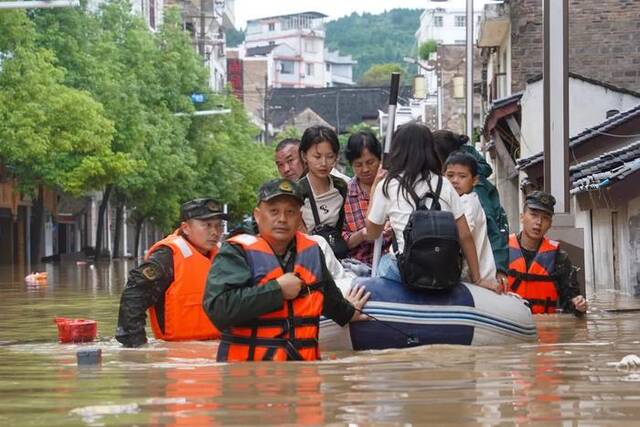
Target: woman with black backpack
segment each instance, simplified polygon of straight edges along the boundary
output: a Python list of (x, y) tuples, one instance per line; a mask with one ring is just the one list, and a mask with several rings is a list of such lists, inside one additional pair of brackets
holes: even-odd
[(301, 139), (299, 149), (301, 157), (307, 168), (308, 172), (298, 182), (303, 193), (304, 203), (302, 210), (302, 215), (306, 230), (310, 234), (319, 235), (325, 238), (333, 250), (336, 257), (342, 259), (348, 257), (348, 247), (342, 236), (342, 231), (344, 220), (344, 202), (346, 198), (347, 186), (345, 181), (331, 174), (337, 161), (340, 147), (337, 135), (332, 129), (324, 126), (313, 126), (306, 129)]
[(460, 248), (469, 265), (470, 278), (476, 284), (499, 292), (503, 290), (494, 282), (481, 282), (476, 251), (458, 194), (449, 182), (441, 176), (441, 163), (436, 153), (431, 132), (425, 125), (412, 122), (399, 126), (394, 135), (390, 152), (384, 161), (388, 171), (380, 170), (372, 187), (372, 199), (366, 216), (367, 240), (374, 240), (382, 233), (385, 221), (388, 217), (398, 245), (392, 253), (384, 254), (378, 265), (378, 276), (398, 282), (403, 282), (414, 288), (437, 290), (445, 290), (458, 284), (460, 275)]

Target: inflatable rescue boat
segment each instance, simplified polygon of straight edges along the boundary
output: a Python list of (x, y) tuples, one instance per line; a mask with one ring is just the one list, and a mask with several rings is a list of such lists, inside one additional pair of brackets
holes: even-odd
[(485, 345), (497, 345), (535, 341), (537, 337), (536, 326), (529, 308), (523, 300), (514, 294), (499, 295), (492, 291), (471, 284), (461, 283), (450, 291), (443, 293), (413, 291), (403, 284), (379, 278), (359, 279), (358, 283), (372, 293), (362, 312), (376, 318), (367, 321), (353, 322), (343, 328), (328, 319), (322, 319), (320, 326), (320, 345), (323, 350), (366, 350), (410, 347), (429, 344)]

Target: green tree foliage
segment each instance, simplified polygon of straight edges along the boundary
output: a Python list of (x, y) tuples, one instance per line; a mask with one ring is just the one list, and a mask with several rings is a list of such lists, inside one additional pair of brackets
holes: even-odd
[(418, 55), (421, 60), (425, 61), (429, 60), (431, 54), (437, 51), (437, 40), (430, 39), (420, 45), (418, 49)]
[[(139, 224), (148, 219), (167, 230), (177, 222), (180, 203), (195, 197), (211, 195), (231, 205), (232, 214), (239, 219), (255, 206), (255, 191), (262, 182), (275, 175), (272, 149), (254, 143), (258, 130), (251, 122), (241, 104), (230, 94), (211, 94), (208, 88), (208, 71), (193, 47), (190, 35), (183, 31), (179, 10), (166, 9), (162, 27), (155, 33), (149, 32), (144, 22), (133, 14), (128, 0), (113, 0), (106, 3), (94, 14), (83, 8), (71, 8), (15, 13), (0, 13), (0, 160), (16, 174), (25, 187), (35, 188), (42, 184), (76, 195), (90, 189), (103, 189), (106, 201), (112, 194), (118, 207), (125, 205), (133, 210), (131, 217)], [(232, 114), (198, 117), (189, 115), (195, 108), (190, 97), (194, 92), (206, 94), (208, 101), (203, 109), (229, 108)]]
[(419, 27), (419, 21), (422, 10), (418, 9), (393, 9), (380, 14), (352, 14), (327, 23), (326, 28), (326, 46), (332, 50), (338, 49), (343, 54), (350, 54), (358, 63), (354, 70), (354, 79), (359, 80), (364, 73), (374, 64), (394, 63), (401, 63), (404, 56), (413, 56), (415, 47), (415, 33)]
[(33, 194), (40, 184), (76, 195), (88, 190), (99, 188), (113, 176), (125, 173), (131, 169), (132, 164), (126, 156), (111, 151), (111, 142), (114, 132), (113, 122), (106, 117), (103, 107), (86, 92), (70, 88), (63, 84), (64, 70), (55, 66), (53, 52), (35, 46), (35, 27), (24, 13), (16, 11), (0, 13), (0, 48), (3, 53), (0, 76), (0, 157), (18, 179), (21, 190)]
[(250, 213), (256, 202), (256, 191), (262, 183), (277, 176), (274, 160), (273, 148), (255, 144), (255, 139), (260, 130), (250, 122), (241, 103), (232, 96), (220, 96), (210, 98), (210, 103), (220, 105), (231, 110), (231, 114), (195, 118), (191, 130), (190, 138), (199, 158), (196, 185), (196, 192), (214, 197), (230, 204), (230, 212), (233, 220), (237, 220)]
[(392, 73), (396, 72), (400, 73), (400, 85), (402, 85), (405, 73), (405, 69), (400, 64), (388, 63), (386, 64), (376, 64), (371, 66), (363, 75), (360, 80), (360, 84), (364, 86), (387, 86), (389, 85)]
[(243, 43), (245, 39), (245, 30), (236, 30), (235, 28), (231, 28), (225, 32), (225, 38), (227, 47), (236, 47)]
[(301, 139), (302, 135), (302, 132), (296, 128), (292, 126), (285, 128), (274, 136), (273, 140), (275, 144), (276, 144), (285, 139)]

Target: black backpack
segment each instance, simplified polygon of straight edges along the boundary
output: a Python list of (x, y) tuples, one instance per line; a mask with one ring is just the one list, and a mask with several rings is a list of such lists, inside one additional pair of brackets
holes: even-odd
[[(462, 269), (457, 227), (453, 214), (447, 211), (442, 211), (439, 201), (443, 178), (438, 175), (438, 184), (435, 194), (432, 189), (428, 178), (429, 190), (420, 200), (412, 189), (410, 193), (417, 207), (411, 214), (403, 233), (405, 244), (403, 253), (398, 255), (398, 265), (402, 281), (411, 288), (419, 290), (430, 290), (443, 291), (451, 289), (459, 283)], [(425, 202), (427, 197), (434, 199), (430, 209), (426, 207)]]

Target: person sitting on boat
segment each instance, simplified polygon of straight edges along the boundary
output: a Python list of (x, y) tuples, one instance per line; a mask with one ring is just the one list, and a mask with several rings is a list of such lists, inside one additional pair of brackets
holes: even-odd
[(217, 354), (217, 361), (277, 360), (316, 360), (320, 358), (318, 340), (320, 314), (328, 317), (341, 325), (364, 318), (360, 311), (369, 296), (361, 287), (354, 287), (348, 297), (353, 304), (343, 297), (327, 269), (322, 252), (317, 243), (298, 230), (301, 223), (302, 196), (298, 185), (287, 179), (277, 179), (264, 183), (258, 191), (258, 203), (253, 213), (258, 227), (258, 235), (244, 234), (233, 236), (223, 243), (208, 276), (203, 304), (204, 309), (213, 323), (223, 332)]
[[(469, 276), (472, 283), (500, 292), (496, 279), (481, 281), (476, 250), (460, 199), (452, 185), (440, 176), (442, 165), (436, 153), (431, 132), (427, 126), (416, 122), (410, 122), (399, 127), (395, 133), (388, 159), (388, 172), (381, 169), (373, 183), (371, 193), (373, 194), (366, 220), (367, 239), (373, 241), (382, 233), (385, 222), (388, 217), (397, 241), (397, 253), (402, 253), (404, 249), (404, 241), (403, 232), (412, 213), (416, 208), (414, 197), (422, 196), (430, 192), (441, 184), (439, 199), (441, 210), (451, 212), (454, 218), (462, 251), (469, 267)], [(387, 253), (381, 257), (378, 267), (378, 275), (389, 280), (402, 282), (395, 253)], [(433, 202), (428, 197), (425, 203), (428, 209)]]
[(210, 198), (200, 198), (184, 203), (181, 208), (181, 223), (179, 228), (172, 234), (154, 244), (149, 250), (143, 263), (130, 271), (126, 285), (121, 296), (117, 328), (115, 338), (126, 347), (139, 347), (147, 342), (145, 331), (146, 311), (149, 310), (151, 326), (155, 338), (171, 341), (218, 339), (219, 333), (204, 312), (201, 305), (206, 278), (223, 232), (223, 220), (228, 219), (218, 202)]
[[(465, 217), (469, 226), (477, 252), (481, 280), (499, 279), (496, 275), (496, 266), (488, 237), (486, 218), (477, 194), (473, 190), (474, 186), (478, 180), (478, 163), (473, 156), (461, 151), (451, 153), (446, 160), (443, 167), (445, 176), (452, 185), (460, 197)], [(468, 276), (468, 266), (464, 266), (462, 279), (466, 281), (470, 280)], [(505, 282), (500, 284), (506, 287), (506, 275)]]
[(581, 315), (587, 311), (587, 301), (580, 293), (576, 277), (576, 271), (566, 252), (560, 248), (559, 242), (547, 238), (546, 234), (551, 227), (554, 213), (555, 199), (552, 195), (542, 191), (534, 191), (526, 196), (521, 217), (522, 233), (509, 235), (509, 248), (510, 258), (508, 274), (510, 290), (518, 294), (529, 301), (533, 314), (554, 313), (559, 308), (565, 311), (571, 311), (577, 315)]
[(453, 151), (462, 151), (473, 156), (478, 163), (478, 180), (472, 189), (478, 197), (485, 214), (487, 226), (487, 231), (497, 269), (500, 284), (504, 284), (507, 280), (506, 274), (509, 260), (508, 240), (509, 232), (509, 226), (506, 214), (501, 204), (498, 190), (488, 179), (493, 172), (491, 167), (473, 145), (467, 143), (470, 137), (442, 129), (433, 132), (435, 147), (439, 157), (444, 162)]
[[(369, 204), (371, 187), (375, 178), (381, 162), (382, 147), (375, 135), (368, 131), (360, 131), (350, 136), (345, 149), (345, 157), (352, 167), (355, 175), (347, 184), (347, 196), (344, 206), (345, 220), (342, 232), (344, 238), (350, 251), (349, 256), (370, 266), (372, 265), (374, 244), (366, 240), (366, 234), (365, 219)], [(389, 226), (382, 250), (387, 250), (391, 244), (391, 230)]]
[(321, 235), (328, 242), (337, 258), (342, 259), (348, 257), (348, 247), (342, 236), (342, 230), (344, 222), (344, 204), (347, 192), (347, 185), (345, 181), (332, 175), (331, 172), (336, 164), (339, 152), (339, 142), (336, 133), (330, 128), (323, 126), (313, 126), (306, 129), (302, 137), (299, 149), (301, 156), (309, 172), (298, 181), (303, 197), (302, 216), (304, 227), (309, 234)]
[[(300, 144), (300, 140), (293, 138), (287, 138), (282, 140), (276, 145), (275, 152), (275, 161), (280, 177), (289, 179), (295, 182), (297, 181), (306, 174), (305, 166), (300, 156), (299, 148)], [(339, 171), (335, 167), (331, 170), (330, 174), (347, 182), (350, 178)]]
[(295, 182), (304, 175), (304, 165), (300, 157), (299, 150), (300, 141), (297, 139), (287, 138), (282, 140), (276, 145), (275, 152), (275, 162), (280, 176)]

